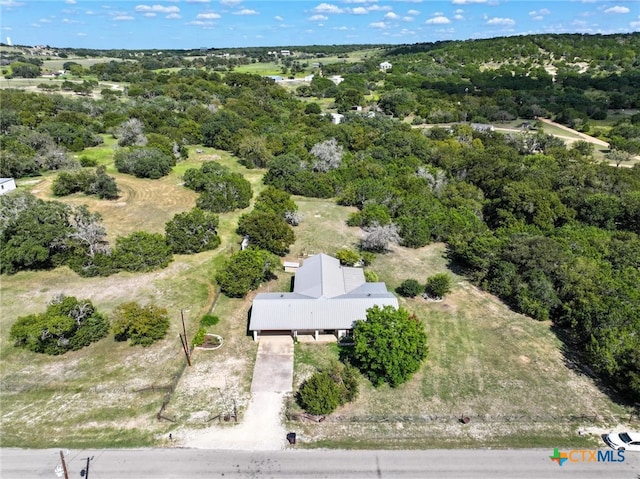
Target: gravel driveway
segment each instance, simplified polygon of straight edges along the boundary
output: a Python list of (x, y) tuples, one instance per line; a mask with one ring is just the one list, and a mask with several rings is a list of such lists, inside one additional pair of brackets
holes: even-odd
[(175, 446), (205, 449), (258, 450), (281, 450), (287, 447), (286, 433), (281, 420), (284, 396), (292, 390), (293, 370), (293, 339), (289, 336), (264, 336), (260, 338), (251, 388), (252, 397), (239, 425), (222, 427), (214, 425), (204, 430), (185, 430), (177, 432)]

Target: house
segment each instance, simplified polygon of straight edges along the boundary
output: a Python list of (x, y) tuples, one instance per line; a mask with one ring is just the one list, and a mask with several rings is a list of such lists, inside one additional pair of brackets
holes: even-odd
[(332, 112), (332, 113), (328, 114), (331, 116), (331, 120), (333, 124), (340, 124), (342, 120), (344, 117), (344, 115), (342, 114)]
[(379, 69), (383, 71), (386, 71), (392, 68), (392, 64), (386, 61), (383, 62), (379, 64)]
[(398, 308), (398, 300), (386, 287), (383, 282), (367, 283), (362, 268), (342, 266), (337, 259), (325, 254), (318, 254), (305, 259), (295, 273), (293, 292), (287, 293), (260, 293), (256, 295), (251, 309), (249, 327), (256, 341), (261, 334), (291, 334), (295, 338), (300, 334), (313, 334), (317, 340), (319, 334), (333, 334), (339, 338), (351, 332), (355, 321), (366, 319), (366, 310), (376, 305), (381, 307), (389, 305)]
[(10, 191), (15, 190), (16, 188), (15, 180), (12, 178), (0, 178), (0, 194), (5, 194)]

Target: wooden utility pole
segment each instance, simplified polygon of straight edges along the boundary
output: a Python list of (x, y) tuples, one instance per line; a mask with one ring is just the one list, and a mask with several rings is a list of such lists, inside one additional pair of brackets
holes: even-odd
[(64, 457), (64, 454), (62, 450), (60, 450), (60, 454), (61, 462), (64, 474), (64, 478), (67, 479), (69, 479), (66, 464)]
[(181, 340), (188, 364), (190, 366), (192, 365), (191, 360), (191, 354), (187, 335), (186, 331), (186, 327), (184, 317), (183, 310), (181, 310), (181, 315), (183, 330), (183, 335), (180, 335)]

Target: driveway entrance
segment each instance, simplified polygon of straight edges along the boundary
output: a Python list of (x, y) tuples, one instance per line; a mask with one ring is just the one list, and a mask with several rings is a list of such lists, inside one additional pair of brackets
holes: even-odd
[(251, 393), (266, 392), (275, 392), (282, 393), (292, 391), (294, 343), (291, 336), (261, 336), (259, 340), (258, 350), (255, 364), (251, 389)]

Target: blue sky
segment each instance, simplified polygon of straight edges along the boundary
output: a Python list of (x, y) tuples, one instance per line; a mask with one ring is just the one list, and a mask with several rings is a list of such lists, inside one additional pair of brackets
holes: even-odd
[(342, 44), (409, 43), (542, 33), (620, 33), (640, 31), (640, 0), (556, 0), (539, 2), (518, 0), (343, 0), (312, 1), (298, 0), (279, 1), (223, 0), (115, 0), (0, 0), (0, 37), (6, 44), (9, 37), (12, 44), (105, 49), (165, 49), (214, 48), (256, 46), (280, 46)]

